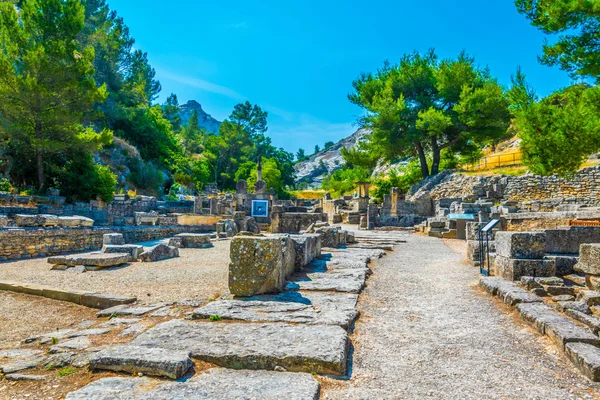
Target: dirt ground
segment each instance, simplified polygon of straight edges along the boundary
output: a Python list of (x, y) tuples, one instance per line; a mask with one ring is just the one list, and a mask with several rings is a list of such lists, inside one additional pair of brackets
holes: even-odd
[(104, 293), (136, 296), (140, 303), (148, 304), (164, 301), (178, 301), (184, 299), (199, 299), (203, 301), (228, 293), (229, 240), (215, 242), (214, 247), (206, 249), (180, 249), (180, 257), (151, 263), (131, 263), (124, 266), (96, 271), (80, 273), (52, 270), (46, 258), (23, 260), (0, 264), (0, 280), (6, 280), (43, 285), (55, 288), (91, 291)]
[(78, 324), (84, 320), (95, 319), (97, 310), (65, 302), (48, 299), (37, 296), (0, 291), (0, 349), (15, 347), (20, 342), (28, 337), (43, 334), (59, 329), (66, 329)]

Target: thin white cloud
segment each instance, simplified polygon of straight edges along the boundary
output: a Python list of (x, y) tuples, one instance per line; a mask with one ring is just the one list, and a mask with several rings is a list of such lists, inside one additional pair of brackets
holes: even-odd
[(248, 27), (248, 25), (244, 20), (243, 22), (232, 24), (229, 25), (230, 28), (237, 29), (244, 29)]
[(165, 70), (156, 68), (157, 75), (159, 79), (165, 79), (170, 80), (187, 85), (213, 93), (218, 94), (237, 100), (242, 100), (246, 98), (234, 90), (224, 86), (198, 78), (188, 76), (175, 73)]

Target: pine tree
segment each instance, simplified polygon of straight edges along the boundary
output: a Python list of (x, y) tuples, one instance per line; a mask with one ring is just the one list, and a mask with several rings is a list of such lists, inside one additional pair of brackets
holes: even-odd
[(0, 128), (9, 140), (12, 148), (24, 163), (33, 158), (35, 166), (38, 188), (45, 189), (47, 157), (56, 153), (95, 149), (110, 140), (112, 134), (105, 130), (99, 135), (88, 125), (93, 116), (90, 112), (93, 104), (104, 100), (106, 93), (105, 86), (98, 87), (94, 79), (94, 49), (89, 46), (81, 46), (77, 39), (84, 29), (84, 8), (78, 0), (59, 1), (53, 0), (25, 0), (19, 13), (10, 2), (0, 2), (0, 41), (4, 44), (0, 50), (0, 113), (2, 117)]

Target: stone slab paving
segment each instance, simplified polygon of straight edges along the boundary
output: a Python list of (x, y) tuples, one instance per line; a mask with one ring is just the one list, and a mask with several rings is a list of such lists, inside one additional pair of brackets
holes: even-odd
[(305, 291), (300, 292), (294, 291), (288, 291), (277, 295), (264, 295), (232, 300), (218, 300), (194, 310), (192, 315), (192, 319), (206, 319), (213, 315), (217, 315), (224, 319), (241, 320), (256, 322), (280, 322), (314, 324), (339, 325), (347, 329), (358, 316), (357, 308), (358, 295), (342, 293), (325, 293)]
[(214, 363), (220, 366), (238, 369), (257, 369), (274, 370), (277, 366), (293, 372), (315, 372), (339, 375), (345, 375), (346, 368), (348, 340), (347, 333), (342, 327), (330, 325), (297, 325), (281, 323), (266, 323), (190, 322), (179, 320), (172, 320), (153, 327), (133, 340), (129, 345), (151, 348), (163, 348), (169, 350), (191, 351), (192, 357), (205, 361)]
[(119, 372), (140, 373), (157, 376), (162, 376), (173, 379), (181, 378), (194, 364), (190, 358), (190, 352), (185, 350), (165, 349), (158, 347), (143, 347), (126, 344), (126, 345), (113, 346), (105, 349), (93, 354), (88, 362), (91, 369), (95, 369), (110, 370)]
[(479, 276), (477, 268), (468, 267), (464, 262), (464, 252), (455, 253), (440, 240), (419, 235), (404, 234), (407, 243), (371, 265), (373, 272), (359, 302), (361, 317), (357, 320), (352, 338), (354, 346), (350, 380), (324, 386), (322, 399), (495, 399), (577, 399), (596, 398), (600, 396), (600, 386), (587, 380), (552, 342), (536, 333), (494, 298), (481, 292), (477, 287)]
[(312, 269), (308, 268), (291, 276), (285, 287), (285, 290), (303, 290), (330, 291), (354, 293), (359, 293), (362, 289), (370, 272), (369, 268), (356, 268), (328, 269), (327, 272), (323, 272), (318, 268)]
[(248, 400), (319, 400), (320, 385), (311, 375), (304, 373), (296, 373), (240, 370), (228, 370), (220, 368), (213, 368), (184, 382), (156, 384), (149, 379), (141, 378), (104, 378), (94, 382), (79, 390), (68, 394), (65, 400), (171, 400), (175, 399)]

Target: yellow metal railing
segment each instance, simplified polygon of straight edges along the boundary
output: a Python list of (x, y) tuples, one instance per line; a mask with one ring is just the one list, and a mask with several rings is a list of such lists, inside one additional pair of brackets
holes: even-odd
[(522, 165), (523, 155), (520, 151), (515, 151), (513, 152), (487, 156), (480, 159), (479, 162), (469, 165), (464, 166), (463, 169), (467, 171), (472, 171), (494, 169), (494, 168), (503, 167)]

